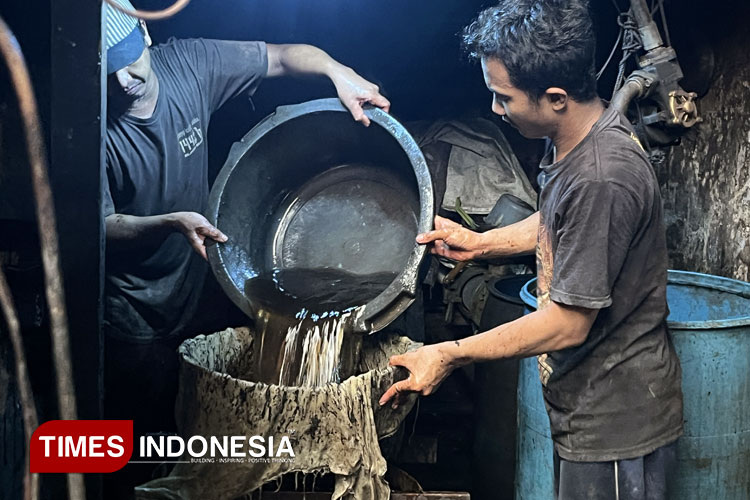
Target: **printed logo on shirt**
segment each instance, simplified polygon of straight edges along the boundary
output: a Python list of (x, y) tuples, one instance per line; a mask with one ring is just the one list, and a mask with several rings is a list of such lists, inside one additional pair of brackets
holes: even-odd
[(630, 132), (630, 137), (639, 147), (642, 151), (646, 151), (645, 150), (637, 136), (632, 132)]
[(182, 130), (177, 133), (177, 139), (185, 158), (193, 154), (196, 150), (203, 142), (203, 132), (201, 128), (200, 120), (198, 118), (194, 118), (188, 127)]

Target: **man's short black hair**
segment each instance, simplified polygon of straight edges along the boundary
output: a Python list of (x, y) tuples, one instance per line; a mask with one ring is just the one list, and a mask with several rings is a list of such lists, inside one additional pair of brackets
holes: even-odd
[(499, 4), (482, 11), (476, 20), (466, 27), (463, 34), (463, 43), (472, 58), (480, 59), (491, 57), (499, 59), (506, 67), (512, 84), (537, 101), (549, 87), (561, 87), (573, 99), (582, 103), (596, 97), (595, 60), (595, 36), (586, 0), (501, 0)]

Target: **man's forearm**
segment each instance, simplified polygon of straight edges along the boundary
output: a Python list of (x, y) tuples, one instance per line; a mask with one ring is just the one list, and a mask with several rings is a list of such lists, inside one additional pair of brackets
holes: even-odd
[(596, 317), (598, 311), (564, 306), (552, 303), (542, 310), (531, 313), (509, 323), (504, 324), (477, 335), (461, 340), (442, 343), (442, 349), (451, 365), (461, 366), (471, 363), (506, 358), (524, 357), (558, 350), (579, 345), (585, 340)]
[(360, 76), (352, 69), (336, 61), (321, 49), (308, 45), (279, 45), (267, 44), (268, 62), (268, 77), (291, 75), (326, 75), (335, 86), (338, 97), (342, 103), (350, 112), (353, 118), (368, 127), (370, 123), (370, 119), (364, 111), (363, 106), (368, 103), (388, 112), (390, 108), (390, 102), (380, 92), (378, 86)]
[(105, 218), (106, 241), (110, 250), (126, 249), (133, 245), (142, 245), (161, 241), (169, 234), (175, 230), (172, 214), (139, 217), (130, 215), (118, 214), (111, 214)]
[(268, 44), (269, 64), (268, 77), (291, 75), (323, 75), (332, 77), (341, 71), (350, 69), (331, 58), (325, 51), (313, 46), (301, 44), (274, 45)]
[(535, 252), (537, 241), (537, 236), (540, 218), (538, 211), (525, 219), (511, 225), (495, 229), (482, 233), (482, 248), (479, 258), (489, 258), (506, 257), (531, 254)]

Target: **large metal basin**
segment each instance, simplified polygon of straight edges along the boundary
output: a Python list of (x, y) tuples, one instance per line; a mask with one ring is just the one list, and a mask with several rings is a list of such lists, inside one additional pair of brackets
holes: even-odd
[(415, 141), (396, 119), (379, 109), (366, 110), (372, 124), (367, 128), (354, 121), (338, 99), (324, 99), (291, 106), (281, 107), (251, 130), (240, 142), (235, 143), (211, 191), (207, 218), (229, 237), (228, 243), (211, 246), (208, 251), (210, 265), (222, 287), (235, 304), (252, 317), (258, 312), (263, 298), (246, 291), (245, 284), (248, 279), (276, 270), (297, 269), (331, 269), (363, 276), (391, 272), (394, 279), (367, 303), (355, 326), (357, 331), (377, 331), (392, 321), (412, 303), (416, 294), (418, 270), (426, 248), (415, 243), (415, 235), (430, 228), (434, 211), (432, 184), (425, 160)]

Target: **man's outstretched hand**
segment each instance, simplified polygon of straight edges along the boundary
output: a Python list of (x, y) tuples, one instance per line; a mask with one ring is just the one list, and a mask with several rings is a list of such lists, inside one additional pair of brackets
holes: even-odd
[(370, 121), (364, 111), (363, 106), (368, 103), (389, 112), (390, 102), (380, 92), (378, 86), (363, 78), (352, 69), (331, 58), (326, 52), (314, 46), (303, 44), (266, 44), (268, 60), (267, 77), (275, 77), (287, 75), (325, 75), (333, 82), (340, 100), (356, 120), (369, 127)]
[(184, 235), (193, 249), (207, 260), (206, 243), (217, 242), (226, 242), (229, 238), (214, 226), (201, 214), (194, 212), (178, 212), (170, 214), (173, 226)]
[(418, 235), (416, 241), (420, 244), (428, 244), (432, 243), (431, 253), (435, 254), (458, 261), (472, 260), (484, 255), (486, 251), (483, 244), (483, 239), (481, 234), (470, 230), (451, 220), (439, 216), (435, 216), (435, 229)]
[(350, 68), (346, 67), (340, 67), (331, 77), (337, 91), (339, 98), (352, 115), (355, 120), (369, 127), (370, 121), (364, 111), (363, 106), (368, 103), (380, 108), (387, 112), (390, 110), (390, 103), (388, 99), (381, 95), (378, 86), (363, 78)]
[(425, 396), (432, 394), (455, 367), (443, 350), (440, 343), (422, 347), (413, 352), (392, 356), (389, 362), (390, 366), (400, 366), (406, 368), (410, 373), (408, 378), (395, 383), (384, 393), (379, 402), (381, 406), (392, 400), (392, 405), (394, 409), (404, 402), (409, 393), (415, 392)]

